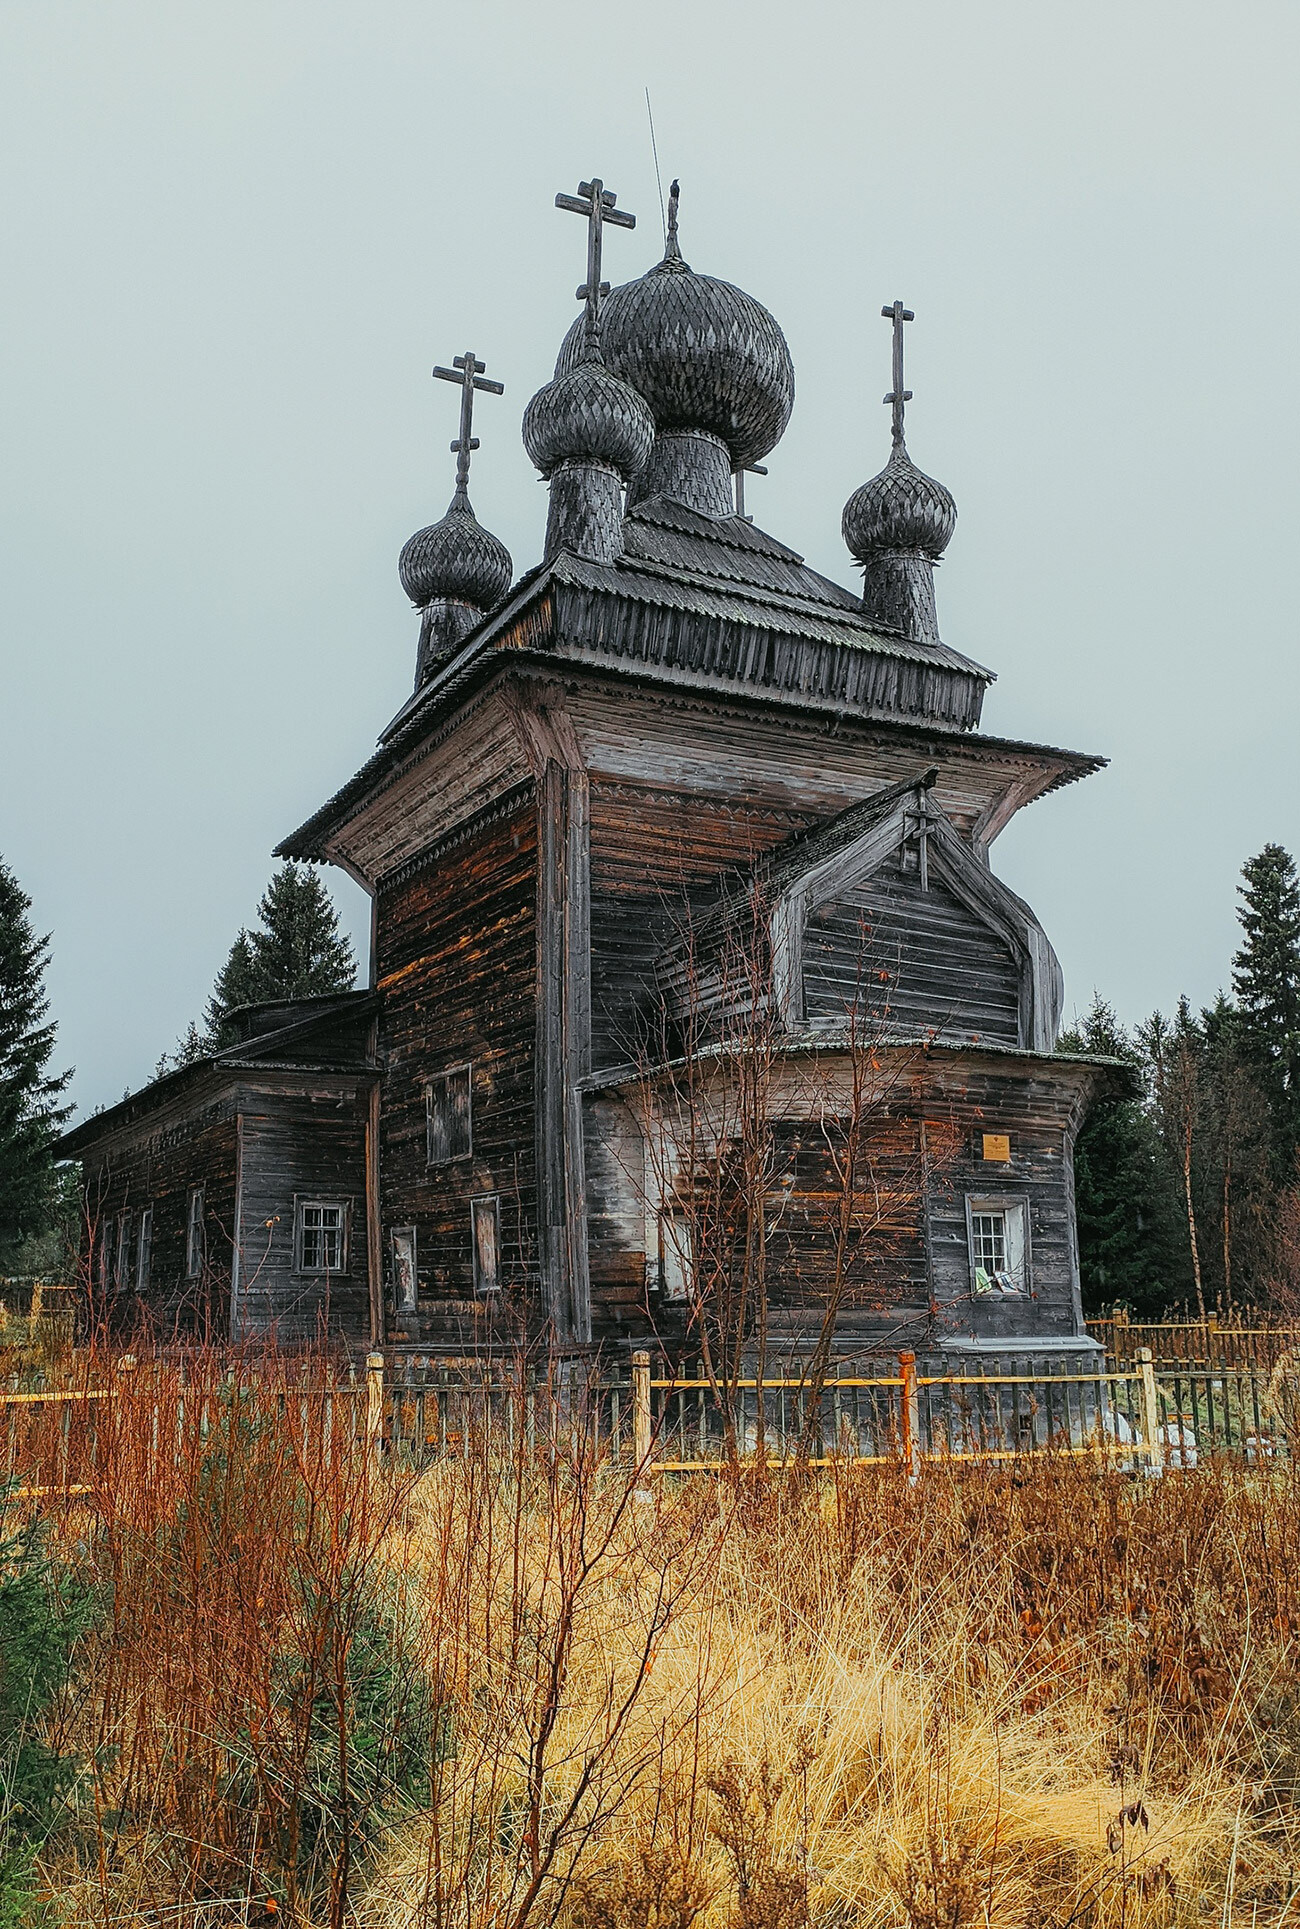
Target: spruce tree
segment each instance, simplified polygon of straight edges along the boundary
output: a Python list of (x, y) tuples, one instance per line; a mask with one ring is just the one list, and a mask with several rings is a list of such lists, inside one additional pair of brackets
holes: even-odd
[[(1155, 1126), (1136, 1091), (1104, 1093), (1093, 1105), (1076, 1139), (1074, 1164), (1078, 1241), (1085, 1311), (1095, 1313), (1116, 1302), (1146, 1316), (1159, 1313), (1185, 1289), (1186, 1268), (1180, 1248), (1173, 1181)], [(1057, 1050), (1118, 1059), (1133, 1068), (1135, 1084), (1142, 1056), (1111, 1007), (1097, 994), (1089, 1011), (1075, 1027), (1061, 1036)]]
[(349, 941), (339, 930), (337, 914), (318, 872), (288, 861), (274, 874), (258, 907), (258, 926), (240, 932), (215, 983), (206, 1018), (210, 1041), (217, 1047), (234, 1041), (228, 1015), (240, 1005), (275, 1000), (294, 1000), (352, 990), (357, 969)]
[(1243, 866), (1239, 915), (1244, 940), (1234, 959), (1233, 986), (1239, 1008), (1244, 1049), (1256, 1067), (1256, 1076), (1271, 1111), (1277, 1177), (1285, 1181), (1293, 1171), (1300, 1140), (1300, 887), (1293, 858), (1281, 845), (1271, 843)]
[(6, 865), (0, 859), (0, 1270), (11, 1264), (22, 1242), (45, 1233), (55, 1213), (56, 1195), (51, 1147), (58, 1128), (72, 1108), (57, 1102), (72, 1073), (49, 1075), (48, 1068), (55, 1044), (56, 1024), (47, 1021), (48, 1003), (44, 990), (44, 975), (48, 959), (50, 937), (37, 938), (29, 917), (31, 903)]

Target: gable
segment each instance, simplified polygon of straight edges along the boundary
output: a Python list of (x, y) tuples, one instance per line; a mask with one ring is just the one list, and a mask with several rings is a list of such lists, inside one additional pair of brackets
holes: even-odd
[(875, 1028), (910, 1034), (932, 1033), (948, 1042), (988, 1042), (1014, 1047), (1020, 1043), (1020, 961), (1008, 940), (972, 911), (938, 875), (930, 875), (923, 890), (918, 868), (907, 871), (886, 862), (869, 878), (808, 912), (803, 939), (804, 1009), (808, 1022), (844, 1021), (853, 1008)]

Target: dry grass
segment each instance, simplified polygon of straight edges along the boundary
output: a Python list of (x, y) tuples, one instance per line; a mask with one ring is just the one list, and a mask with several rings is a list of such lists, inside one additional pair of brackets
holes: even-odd
[(63, 1716), (62, 1740), (87, 1758), (80, 1814), (43, 1872), (68, 1920), (89, 1923), (355, 1921), (371, 1929), (801, 1929), (799, 1925), (1118, 1929), (1293, 1920), (1300, 1764), (1300, 1491), (1289, 1473), (1208, 1468), (1152, 1483), (1066, 1461), (926, 1474), (914, 1488), (890, 1468), (736, 1486), (703, 1478), (647, 1491), (569, 1440), (508, 1454), (486, 1439), (411, 1483), (366, 1465), (337, 1427), (327, 1452), (309, 1407), (267, 1387), (260, 1421), (199, 1425), (191, 1385), (179, 1459), (149, 1455), (144, 1400), (121, 1411), (118, 1448), (91, 1506), (63, 1517), (63, 1546), (96, 1577), (107, 1609)]

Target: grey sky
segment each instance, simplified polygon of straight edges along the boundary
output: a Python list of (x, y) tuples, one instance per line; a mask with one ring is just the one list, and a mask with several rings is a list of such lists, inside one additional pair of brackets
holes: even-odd
[[(552, 210), (553, 194), (598, 171), (640, 223), (607, 239), (607, 273), (621, 281), (657, 259), (660, 226), (642, 89), (651, 86), (664, 180), (680, 175), (685, 258), (765, 300), (788, 333), (799, 387), (793, 424), (749, 495), (757, 519), (839, 580), (853, 581), (838, 531), (842, 502), (888, 454), (888, 299), (911, 304), (909, 447), (956, 494), (960, 521), (937, 586), (944, 639), (996, 669), (985, 728), (1109, 754), (1111, 769), (1026, 811), (995, 846), (995, 866), (1035, 907), (1063, 957), (1069, 1008), (1099, 988), (1131, 1018), (1185, 990), (1205, 1002), (1229, 973), (1238, 866), (1269, 838), (1300, 846), (1294, 589), (1299, 381), (1295, 343), (1299, 10), (1288, 4), (863, 3), (696, 0), (603, 10), (499, 0), (464, 6), (317, 0), (8, 0), (0, 15), (2, 723), (0, 846), (56, 939), (50, 990), (83, 1107), (138, 1086), (202, 1004), (237, 926), (251, 919), (274, 845), (352, 772), (410, 689), (417, 625), (395, 578), (400, 544), (450, 500), (457, 396), (429, 368), (472, 345), (508, 392), (480, 404), (472, 499), (522, 571), (538, 559), (546, 501), (518, 439), (522, 406), (549, 374), (583, 266), (580, 224)], [(338, 879), (336, 896), (360, 934), (361, 894)]]

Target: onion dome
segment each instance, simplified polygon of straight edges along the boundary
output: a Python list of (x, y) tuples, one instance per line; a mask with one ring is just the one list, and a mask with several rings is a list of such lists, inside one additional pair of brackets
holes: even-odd
[[(676, 231), (677, 183), (670, 199), (668, 243), (664, 259), (643, 277), (613, 289), (601, 305), (601, 350), (610, 370), (638, 391), (650, 407), (657, 431), (700, 430), (717, 436), (727, 447), (734, 469), (757, 462), (776, 445), (789, 420), (794, 400), (794, 371), (788, 347), (777, 321), (761, 303), (732, 284), (693, 271), (681, 258)], [(580, 319), (566, 335), (555, 367), (558, 378), (576, 367), (583, 353), (584, 329)]]
[(562, 463), (571, 460), (606, 463), (628, 481), (644, 467), (654, 439), (654, 421), (643, 398), (592, 355), (578, 361), (532, 397), (523, 417), (522, 432), (527, 455), (546, 478)]
[(459, 490), (443, 519), (413, 535), (405, 544), (399, 557), (399, 576), (404, 590), (419, 610), (438, 600), (462, 602), (484, 612), (502, 600), (509, 589), (513, 572), (512, 560), (504, 544), (480, 525), (464, 492)]
[(901, 441), (896, 442), (886, 468), (852, 494), (843, 510), (842, 533), (850, 552), (860, 561), (881, 550), (913, 550), (937, 562), (954, 534), (957, 510), (954, 499), (946, 487), (915, 467)]

